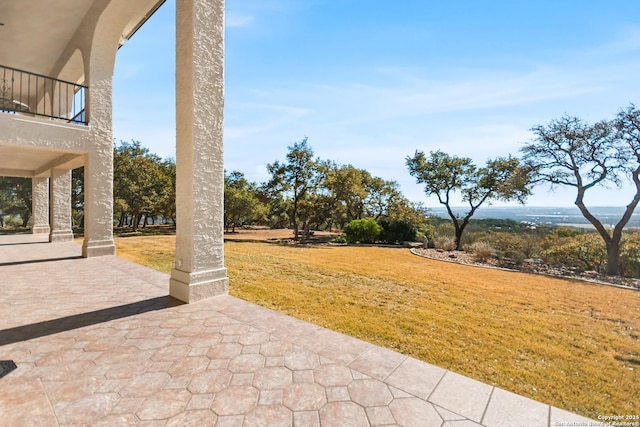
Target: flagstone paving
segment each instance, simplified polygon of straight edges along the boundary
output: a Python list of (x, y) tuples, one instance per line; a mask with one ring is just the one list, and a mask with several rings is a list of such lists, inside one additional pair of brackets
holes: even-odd
[(18, 367), (0, 379), (0, 426), (60, 425), (123, 426), (415, 426), (461, 427), (472, 426), (559, 426), (569, 422), (589, 424), (589, 420), (376, 346), (225, 295), (193, 304), (182, 304), (167, 295), (169, 276), (115, 257), (80, 258), (80, 246), (74, 243), (43, 243), (43, 236), (0, 236), (0, 360), (12, 360)]

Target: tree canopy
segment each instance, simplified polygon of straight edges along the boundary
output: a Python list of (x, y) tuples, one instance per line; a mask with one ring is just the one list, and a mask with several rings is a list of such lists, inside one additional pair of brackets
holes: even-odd
[(7, 215), (20, 217), (22, 221), (22, 227), (26, 227), (31, 216), (32, 187), (30, 178), (10, 177), (0, 177), (0, 226), (4, 226), (4, 221), (3, 217)]
[(266, 219), (267, 208), (257, 195), (257, 185), (248, 181), (242, 172), (234, 171), (228, 174), (225, 171), (224, 206), (224, 215), (225, 227), (227, 230), (231, 227), (234, 233), (236, 226), (242, 226), (246, 223), (255, 222), (262, 222)]
[(128, 222), (135, 231), (138, 226), (142, 219), (145, 226), (148, 218), (154, 218), (160, 214), (164, 215), (166, 219), (175, 219), (175, 162), (171, 159), (163, 160), (136, 141), (130, 143), (121, 141), (119, 145), (114, 147), (114, 212), (119, 214), (119, 227)]
[(266, 166), (272, 177), (262, 187), (262, 194), (266, 195), (269, 201), (271, 218), (278, 218), (284, 213), (297, 238), (301, 226), (306, 232), (312, 227), (326, 226), (331, 229), (334, 225), (342, 229), (350, 221), (370, 218), (378, 221), (387, 220), (409, 221), (419, 232), (424, 233), (428, 228), (428, 221), (424, 207), (418, 204), (412, 203), (403, 196), (396, 181), (373, 176), (368, 171), (349, 165), (339, 165), (334, 162), (314, 157), (313, 150), (305, 138), (289, 147), (285, 162), (276, 161)]

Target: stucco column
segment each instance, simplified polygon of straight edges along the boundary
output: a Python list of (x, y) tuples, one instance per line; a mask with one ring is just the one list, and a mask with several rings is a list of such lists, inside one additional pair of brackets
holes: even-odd
[(170, 295), (185, 302), (192, 302), (228, 292), (228, 282), (223, 250), (224, 236), (223, 232), (224, 180), (223, 147), (224, 59), (224, 0), (176, 0), (176, 108), (177, 118), (176, 169), (176, 185), (177, 229), (175, 268), (171, 272)]
[(73, 241), (71, 210), (71, 170), (59, 169), (52, 169), (50, 181), (51, 185), (50, 198), (50, 215), (51, 227), (49, 239), (50, 242)]
[(86, 156), (84, 172), (84, 193), (85, 197), (84, 214), (84, 232), (85, 236), (82, 248), (82, 257), (89, 257), (107, 255), (115, 255), (115, 246), (113, 237), (113, 146), (102, 143), (95, 146)]
[(32, 219), (33, 221), (32, 234), (47, 234), (50, 232), (49, 217), (49, 178), (32, 178)]
[[(84, 239), (82, 249), (82, 257), (115, 255), (115, 246), (113, 238), (113, 181), (112, 78), (117, 42), (121, 34), (121, 28), (117, 23), (118, 8), (108, 8), (106, 14), (100, 18), (95, 31), (89, 56), (89, 64), (85, 71), (89, 83), (88, 100), (86, 104), (86, 113), (92, 132), (92, 140), (84, 162)], [(110, 1), (105, 3), (113, 4), (118, 3), (122, 5), (127, 3)]]

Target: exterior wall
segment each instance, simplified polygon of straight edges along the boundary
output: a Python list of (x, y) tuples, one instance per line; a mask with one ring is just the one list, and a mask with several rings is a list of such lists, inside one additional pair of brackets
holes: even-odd
[(176, 111), (177, 115), (176, 190), (177, 224), (176, 263), (171, 275), (170, 294), (176, 298), (186, 302), (192, 302), (227, 292), (228, 282), (226, 270), (224, 266), (223, 238), (224, 176), (223, 153), (224, 55), (224, 0), (177, 0), (176, 50)]

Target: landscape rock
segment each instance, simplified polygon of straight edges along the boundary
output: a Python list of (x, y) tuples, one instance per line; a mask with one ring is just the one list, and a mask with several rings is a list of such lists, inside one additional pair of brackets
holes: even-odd
[(407, 248), (419, 248), (423, 247), (423, 243), (419, 242), (403, 242), (403, 246)]
[(640, 290), (640, 279), (607, 276), (596, 271), (584, 271), (579, 268), (569, 268), (549, 265), (540, 259), (525, 259), (520, 265), (514, 261), (507, 258), (492, 258), (488, 259), (484, 262), (477, 261), (473, 254), (463, 251), (446, 251), (439, 249), (412, 248), (410, 251), (416, 255), (432, 259), (458, 263), (460, 264), (519, 271), (529, 273), (561, 277), (578, 279), (590, 282), (628, 287)]

